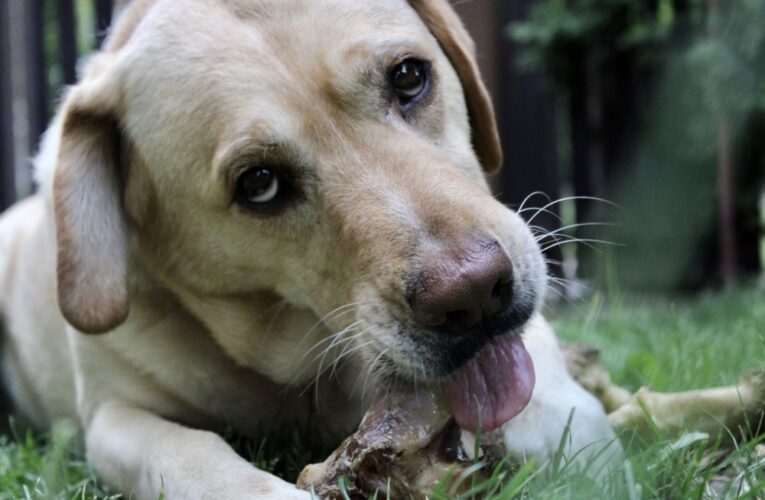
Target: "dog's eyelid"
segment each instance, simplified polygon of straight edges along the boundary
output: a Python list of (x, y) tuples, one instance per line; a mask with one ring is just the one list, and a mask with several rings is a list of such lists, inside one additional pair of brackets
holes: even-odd
[(385, 68), (388, 73), (392, 68), (408, 60), (412, 59), (420, 61), (429, 66), (432, 66), (433, 62), (431, 58), (423, 52), (424, 51), (408, 49), (396, 53), (390, 60), (386, 61), (386, 66)]
[(427, 46), (422, 44), (418, 39), (406, 36), (381, 39), (377, 36), (370, 38), (365, 37), (346, 46), (345, 50), (347, 62), (351, 62), (356, 59), (366, 65), (370, 60), (375, 64), (389, 65), (394, 62), (396, 58), (417, 57), (425, 59), (431, 58), (431, 54)]
[(255, 142), (248, 138), (244, 138), (234, 141), (222, 149), (215, 157), (213, 161), (214, 176), (225, 179), (227, 185), (233, 185), (241, 174), (246, 170), (256, 165), (272, 168), (281, 171), (289, 168), (291, 176), (301, 169), (296, 167), (302, 164), (299, 156), (290, 146), (272, 142), (265, 143)]

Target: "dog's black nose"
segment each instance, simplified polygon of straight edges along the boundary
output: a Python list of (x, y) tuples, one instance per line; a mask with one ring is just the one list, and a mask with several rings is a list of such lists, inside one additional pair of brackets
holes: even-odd
[(475, 242), (456, 250), (445, 250), (434, 255), (428, 256), (416, 285), (411, 287), (407, 297), (417, 322), (424, 326), (437, 331), (453, 334), (466, 334), (479, 325), (492, 335), (501, 332), (494, 332), (495, 319), (507, 311), (512, 302), (512, 281), (513, 275), (511, 261), (496, 241)]

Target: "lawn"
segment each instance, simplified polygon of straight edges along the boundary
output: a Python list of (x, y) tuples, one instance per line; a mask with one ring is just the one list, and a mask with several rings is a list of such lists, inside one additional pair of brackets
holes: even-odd
[[(581, 340), (598, 347), (614, 381), (631, 389), (646, 385), (660, 391), (683, 390), (735, 383), (741, 374), (765, 365), (765, 287), (755, 285), (736, 291), (709, 293), (691, 298), (636, 297), (615, 293), (608, 296), (596, 294), (587, 301), (550, 309), (549, 313), (562, 339)], [(698, 434), (689, 433), (681, 437), (655, 436), (648, 441), (632, 436), (622, 436), (630, 462), (615, 467), (614, 472), (596, 483), (566, 465), (564, 456), (544, 469), (533, 463), (499, 467), (492, 480), (475, 485), (475, 496), (484, 497), (491, 491), (496, 498), (684, 498), (729, 497), (757, 498), (765, 494), (765, 451), (754, 442), (742, 443), (734, 450), (726, 449)], [(15, 438), (3, 437), (0, 443), (0, 498), (63, 498), (80, 499), (111, 498), (78, 454), (69, 451), (73, 430), (65, 425), (57, 428), (51, 438), (17, 431)], [(288, 457), (272, 455), (259, 446), (245, 446), (241, 447), (260, 465), (271, 469), (294, 470), (304, 452), (297, 444)], [(453, 496), (442, 491), (433, 496), (444, 498)]]

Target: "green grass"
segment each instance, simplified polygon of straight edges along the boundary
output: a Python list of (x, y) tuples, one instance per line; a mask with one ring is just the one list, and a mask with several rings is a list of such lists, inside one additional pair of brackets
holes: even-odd
[[(601, 349), (602, 360), (609, 369), (614, 381), (634, 390), (646, 384), (659, 391), (685, 390), (735, 383), (742, 373), (765, 366), (765, 287), (751, 286), (742, 290), (704, 294), (693, 298), (643, 298), (613, 294), (607, 297), (597, 293), (588, 301), (561, 308), (550, 314), (560, 337), (567, 340), (582, 340)], [(740, 443), (737, 449), (728, 449), (697, 434), (689, 433), (679, 438), (657, 435), (648, 440), (633, 436), (622, 436), (630, 462), (615, 465), (614, 471), (596, 482), (569, 466), (564, 456), (548, 467), (506, 462), (497, 466), (489, 480), (471, 483), (472, 491), (464, 495), (455, 495), (445, 486), (434, 493), (433, 498), (622, 498), (627, 499), (724, 497), (758, 498), (765, 495), (765, 449), (756, 442)], [(111, 498), (78, 453), (70, 451), (73, 434), (71, 427), (60, 426), (48, 438), (28, 433), (16, 438), (0, 437), (0, 499), (22, 498), (98, 499)], [(296, 435), (288, 452), (275, 453), (268, 444), (258, 446), (245, 442), (237, 442), (237, 449), (262, 467), (292, 478), (305, 461), (317, 459), (300, 444), (301, 438)]]
[(76, 432), (73, 425), (61, 422), (48, 435), (42, 436), (29, 432), (0, 436), (0, 500), (13, 499), (106, 499), (114, 498), (99, 482), (95, 474), (78, 453), (73, 451)]
[(600, 348), (602, 360), (616, 382), (632, 389), (647, 385), (658, 391), (677, 391), (735, 383), (744, 372), (765, 366), (765, 290), (759, 285), (740, 290), (727, 292), (706, 293), (694, 298), (629, 298), (614, 294), (607, 299), (598, 293), (589, 302), (575, 305), (554, 319), (557, 335), (564, 340), (581, 340)]

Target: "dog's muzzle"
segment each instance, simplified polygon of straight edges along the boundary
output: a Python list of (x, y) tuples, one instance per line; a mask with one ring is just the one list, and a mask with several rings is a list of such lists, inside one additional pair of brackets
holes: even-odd
[(407, 300), (417, 323), (425, 331), (433, 333), (448, 365), (444, 382), (445, 392), (456, 421), (463, 428), (474, 431), (478, 429), (492, 430), (516, 415), (525, 407), (531, 396), (535, 381), (533, 365), (518, 332), (533, 313), (534, 301), (516, 299), (520, 294), (515, 290), (513, 264), (496, 240), (479, 240), (460, 247), (445, 249), (425, 257), (421, 271), (407, 289)]

